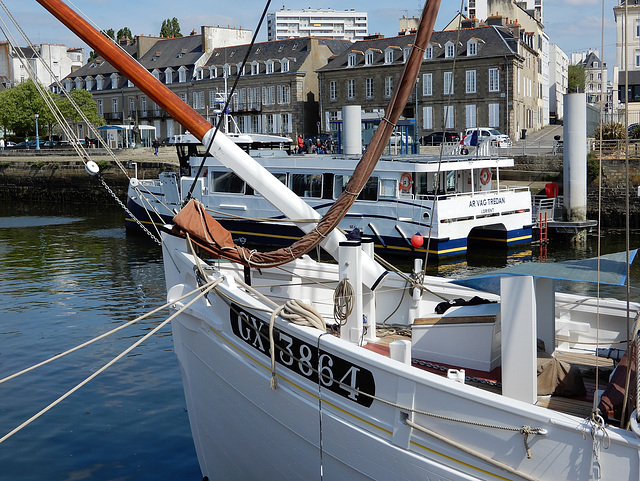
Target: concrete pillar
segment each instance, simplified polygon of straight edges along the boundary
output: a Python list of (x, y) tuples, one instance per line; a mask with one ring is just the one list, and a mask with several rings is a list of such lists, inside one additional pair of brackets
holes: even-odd
[(362, 155), (362, 134), (361, 111), (361, 106), (357, 105), (349, 105), (343, 107), (342, 113), (343, 123), (343, 153), (347, 155)]
[(564, 116), (563, 139), (564, 158), (563, 193), (565, 220), (572, 222), (586, 222), (587, 202), (587, 150), (586, 101), (586, 93), (573, 93), (564, 95)]

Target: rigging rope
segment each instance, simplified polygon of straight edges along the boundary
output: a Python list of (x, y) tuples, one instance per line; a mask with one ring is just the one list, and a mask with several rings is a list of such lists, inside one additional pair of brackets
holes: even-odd
[(5, 441), (40, 417), (75, 392), (106, 370), (157, 332), (177, 316), (217, 286), (223, 279), (219, 278), (198, 289), (201, 291), (197, 296), (137, 341), (81, 382), (21, 424), (5, 435), (0, 439), (0, 443)]

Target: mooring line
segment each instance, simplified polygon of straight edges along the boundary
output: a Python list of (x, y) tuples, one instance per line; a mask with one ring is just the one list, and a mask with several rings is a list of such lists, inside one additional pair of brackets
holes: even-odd
[[(24, 428), (61, 402), (114, 364), (150, 337), (167, 324), (173, 319), (214, 288), (222, 281), (221, 277), (195, 290), (201, 290), (200, 294), (187, 303), (180, 309), (148, 333), (95, 372), (47, 406), (1, 438), (0, 437), (0, 444)], [(180, 300), (194, 292), (192, 292), (180, 298)], [(168, 304), (176, 303), (177, 299)]]

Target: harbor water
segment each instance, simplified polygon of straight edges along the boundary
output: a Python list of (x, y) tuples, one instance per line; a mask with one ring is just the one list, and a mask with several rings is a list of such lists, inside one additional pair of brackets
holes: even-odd
[[(125, 234), (123, 212), (114, 207), (66, 205), (14, 204), (5, 207), (0, 219), (0, 380), (108, 331), (163, 304), (166, 296), (160, 248), (144, 236)], [(201, 480), (201, 476), (192, 441), (178, 364), (173, 351), (170, 326), (166, 327), (127, 356), (39, 418), (0, 444), (0, 480), (33, 481), (134, 480)], [(0, 438), (7, 434), (126, 349), (169, 316), (166, 310), (50, 364), (0, 384)], [(538, 246), (508, 253), (476, 251), (451, 263), (429, 267), (429, 273), (460, 277), (515, 263), (541, 259)], [(547, 262), (596, 256), (596, 238), (590, 235), (585, 246), (577, 249), (564, 242), (552, 242), (547, 249)], [(602, 253), (625, 250), (625, 233), (611, 230), (603, 238)], [(638, 263), (631, 268), (631, 300), (639, 300), (636, 287), (640, 279)], [(595, 292), (594, 285), (567, 285), (565, 290)], [(607, 288), (606, 294), (624, 298), (625, 288)], [(631, 235), (631, 248), (640, 246), (640, 232)]]

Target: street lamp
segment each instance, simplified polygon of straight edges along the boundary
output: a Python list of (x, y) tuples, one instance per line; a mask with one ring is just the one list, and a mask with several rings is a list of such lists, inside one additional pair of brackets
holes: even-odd
[(40, 150), (39, 139), (38, 124), (39, 114), (37, 113), (35, 113), (35, 119), (36, 137), (36, 150)]

